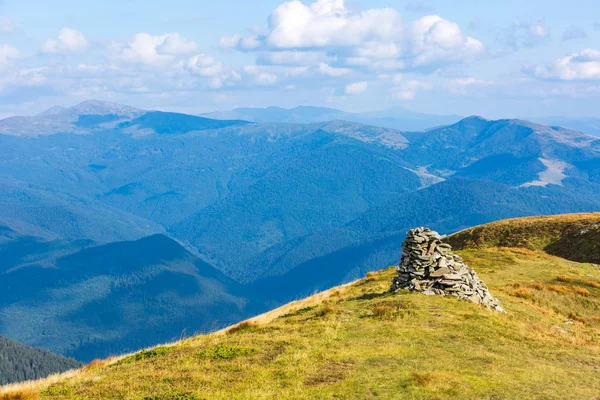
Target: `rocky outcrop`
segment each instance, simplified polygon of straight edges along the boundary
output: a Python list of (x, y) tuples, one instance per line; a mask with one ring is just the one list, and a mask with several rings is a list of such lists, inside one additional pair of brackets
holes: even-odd
[(402, 257), (398, 269), (398, 274), (393, 280), (391, 290), (395, 292), (403, 289), (420, 292), (426, 295), (452, 296), (470, 301), (496, 311), (503, 312), (498, 300), (491, 295), (487, 287), (478, 277), (475, 271), (468, 267), (458, 255), (453, 253), (452, 248), (449, 244), (443, 242), (444, 237), (436, 232), (426, 228), (417, 228), (408, 232), (407, 237), (402, 246)]

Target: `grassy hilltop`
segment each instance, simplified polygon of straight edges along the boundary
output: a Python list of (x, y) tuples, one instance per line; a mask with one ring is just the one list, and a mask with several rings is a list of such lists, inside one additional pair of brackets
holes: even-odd
[[(474, 268), (501, 302), (506, 314), (495, 313), (456, 299), (407, 293), (389, 294), (388, 290), (395, 268), (368, 274), (366, 278), (290, 304), (226, 330), (143, 351), (135, 354), (94, 362), (79, 371), (41, 381), (0, 389), (0, 399), (307, 399), (598, 399), (600, 395), (600, 276), (599, 257), (589, 256), (599, 241), (589, 243), (598, 232), (600, 214), (564, 216), (508, 220), (461, 232), (451, 238), (468, 265)], [(577, 252), (578, 248), (588, 254), (577, 262)]]

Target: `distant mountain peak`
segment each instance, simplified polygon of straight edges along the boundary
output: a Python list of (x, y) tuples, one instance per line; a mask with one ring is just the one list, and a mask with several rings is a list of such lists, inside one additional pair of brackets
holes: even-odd
[(67, 108), (60, 106), (53, 106), (48, 109), (41, 112), (36, 115), (38, 117), (47, 117), (63, 113), (67, 110)]
[(478, 121), (485, 122), (489, 122), (492, 121), (488, 119), (478, 115), (473, 115), (471, 116), (466, 117), (461, 121)]
[(123, 116), (129, 116), (143, 112), (143, 110), (133, 107), (116, 103), (100, 101), (98, 100), (86, 100), (70, 108), (69, 110), (79, 115), (110, 115), (108, 114)]

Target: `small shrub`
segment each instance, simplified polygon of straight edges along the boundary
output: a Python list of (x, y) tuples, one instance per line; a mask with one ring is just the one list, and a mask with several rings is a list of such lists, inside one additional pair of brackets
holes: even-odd
[(557, 278), (558, 281), (567, 283), (572, 281), (573, 280), (569, 277), (565, 275), (559, 275)]
[(0, 394), (0, 400), (36, 400), (41, 399), (38, 392), (26, 389), (21, 389), (19, 390), (11, 391), (10, 393)]
[(589, 285), (596, 288), (600, 288), (600, 282), (595, 281), (591, 280), (587, 281), (586, 283)]
[(284, 318), (306, 314), (316, 308), (316, 306), (308, 306), (303, 308), (302, 308), (284, 315), (281, 317)]
[(68, 387), (63, 383), (56, 383), (54, 384), (49, 386), (43, 393), (43, 395), (50, 395), (69, 396), (72, 392), (72, 388)]
[(109, 364), (110, 363), (110, 359), (105, 360), (95, 359), (88, 364), (86, 365), (82, 368), (84, 371), (88, 371), (101, 368)]
[(570, 313), (568, 317), (572, 320), (585, 324), (587, 322), (586, 318), (575, 313)]
[(528, 284), (528, 288), (529, 287), (536, 290), (542, 290), (544, 289), (544, 285), (540, 282), (536, 282)]
[(520, 298), (526, 299), (530, 299), (534, 296), (533, 295), (528, 289), (522, 288), (523, 289), (518, 289), (513, 292), (513, 296)]
[(577, 286), (574, 288), (575, 293), (581, 296), (587, 297), (588, 296), (591, 294), (589, 290), (585, 288)]
[(224, 360), (228, 360), (243, 356), (252, 354), (256, 352), (256, 349), (248, 347), (243, 347), (224, 345), (219, 344), (219, 345), (204, 350), (197, 354), (198, 357), (203, 359)]
[(560, 285), (547, 285), (546, 288), (547, 290), (552, 291), (556, 293), (563, 294), (572, 294), (572, 291), (567, 287)]
[(377, 280), (377, 278), (378, 274), (375, 272), (370, 272), (366, 274), (365, 280), (369, 282), (371, 282)]
[(316, 313), (315, 315), (318, 317), (322, 317), (328, 314), (335, 312), (336, 310), (332, 305), (328, 304), (324, 304)]
[(227, 334), (233, 334), (240, 333), (253, 332), (259, 329), (258, 325), (252, 322), (248, 321), (244, 321), (236, 325), (227, 331)]
[(143, 350), (137, 353), (130, 356), (126, 357), (114, 365), (124, 364), (141, 361), (158, 357), (166, 354), (172, 351), (175, 348), (171, 346), (163, 346), (152, 349), (147, 350)]
[(201, 398), (196, 395), (192, 393), (179, 392), (175, 391), (170, 391), (168, 392), (162, 393), (159, 395), (151, 396), (147, 396), (142, 399), (144, 400), (201, 400)]
[(373, 308), (372, 313), (373, 311), (373, 317), (380, 319), (391, 319), (396, 316), (397, 312), (398, 314), (398, 309), (394, 307), (387, 305), (378, 305)]
[(423, 374), (415, 372), (411, 372), (411, 377), (418, 383), (423, 386), (425, 386), (431, 382), (432, 378), (431, 374)]

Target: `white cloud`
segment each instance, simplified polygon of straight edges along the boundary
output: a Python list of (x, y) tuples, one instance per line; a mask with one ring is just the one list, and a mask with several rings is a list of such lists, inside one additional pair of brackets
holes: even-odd
[(241, 38), (241, 36), (236, 34), (237, 35), (225, 36), (221, 36), (219, 40), (219, 46), (223, 48), (234, 48), (238, 46), (240, 42)]
[(186, 65), (187, 70), (193, 75), (202, 77), (209, 78), (208, 86), (213, 89), (219, 89), (227, 86), (231, 86), (240, 81), (241, 77), (237, 72), (226, 68), (223, 63), (205, 54), (198, 54), (189, 59)]
[(275, 73), (271, 72), (264, 68), (262, 68), (259, 66), (252, 65), (244, 67), (244, 71), (249, 75), (250, 75), (254, 83), (263, 86), (268, 86), (276, 84), (279, 80), (279, 77)]
[(4, 15), (0, 15), (0, 33), (13, 33), (17, 28), (14, 22)]
[(583, 39), (587, 38), (587, 34), (586, 31), (580, 28), (574, 27), (572, 26), (567, 28), (564, 32), (562, 36), (562, 40), (565, 41), (581, 39)]
[(189, 60), (187, 65), (191, 73), (206, 77), (213, 77), (223, 73), (223, 64), (211, 57), (205, 54), (200, 54), (195, 56), (194, 56)]
[(162, 54), (173, 55), (183, 55), (192, 53), (197, 50), (197, 46), (194, 41), (185, 39), (181, 37), (179, 33), (172, 33), (170, 34), (166, 34), (163, 43), (157, 47), (157, 52)]
[(515, 50), (522, 46), (527, 47), (534, 47), (548, 42), (551, 36), (549, 28), (546, 27), (543, 21), (530, 22), (530, 23), (517, 20), (512, 25), (507, 37), (507, 44)]
[(446, 62), (454, 62), (481, 54), (484, 50), (484, 45), (478, 40), (474, 38), (464, 36), (458, 24), (450, 22), (436, 15), (430, 15), (422, 18), (414, 22), (411, 27), (412, 49), (415, 58), (414, 65), (421, 66)]
[(345, 87), (345, 94), (350, 95), (355, 95), (363, 93), (368, 89), (368, 82), (364, 81), (365, 82), (357, 82), (349, 84)]
[(341, 77), (349, 74), (353, 71), (352, 70), (347, 68), (339, 68), (333, 67), (325, 63), (320, 63), (318, 67), (318, 71), (322, 74), (332, 77)]
[(41, 51), (48, 54), (59, 53), (68, 53), (77, 52), (86, 49), (89, 44), (83, 33), (76, 29), (65, 27), (60, 30), (57, 38), (46, 41), (42, 46)]
[(171, 33), (160, 35), (151, 35), (147, 33), (137, 33), (129, 40), (127, 44), (118, 43), (114, 43), (112, 47), (113, 54), (116, 58), (126, 62), (157, 66), (167, 64), (175, 59), (175, 56), (193, 53), (198, 48), (193, 41), (184, 39), (177, 33)]
[(480, 88), (483, 87), (495, 85), (494, 81), (485, 80), (472, 77), (468, 77), (466, 78), (461, 78), (450, 80), (447, 84), (448, 89), (451, 93), (464, 95), (468, 94), (468, 89), (474, 87)]
[(333, 61), (338, 65), (354, 69), (385, 70), (418, 69), (429, 72), (446, 64), (464, 62), (485, 52), (484, 46), (479, 40), (464, 35), (459, 25), (435, 15), (426, 16), (411, 24), (404, 24), (401, 16), (396, 10), (389, 8), (378, 8), (355, 11), (348, 8), (343, 0), (316, 0), (309, 5), (297, 0), (291, 0), (281, 4), (271, 13), (267, 30), (246, 36), (237, 35), (222, 37), (219, 42), (222, 47), (233, 48), (243, 51), (259, 51), (258, 64), (290, 65), (299, 64), (319, 66), (323, 63), (329, 64)]
[(263, 53), (258, 57), (257, 62), (258, 64), (267, 65), (288, 65), (292, 66), (303, 65), (314, 65), (321, 62), (326, 61), (327, 57), (320, 52), (313, 52), (305, 51), (292, 50), (288, 51), (283, 51), (267, 52)]
[(0, 44), (0, 66), (7, 64), (11, 61), (19, 57), (19, 51), (16, 49), (8, 45), (4, 44)]
[(600, 50), (590, 49), (586, 49), (576, 53), (560, 58), (553, 63), (548, 65), (538, 65), (525, 68), (526, 72), (538, 79), (553, 79), (566, 81), (587, 80), (600, 80)]
[(416, 98), (416, 96), (419, 91), (428, 91), (433, 89), (433, 85), (431, 83), (422, 81), (414, 80), (410, 80), (406, 81), (401, 78), (394, 77), (393, 82), (400, 84), (391, 90), (393, 97), (402, 100), (412, 100)]

